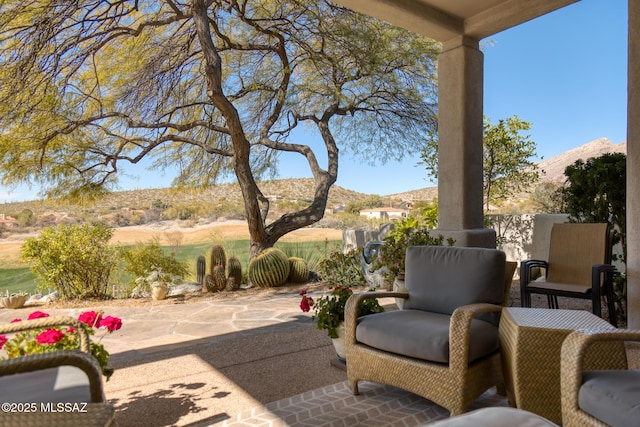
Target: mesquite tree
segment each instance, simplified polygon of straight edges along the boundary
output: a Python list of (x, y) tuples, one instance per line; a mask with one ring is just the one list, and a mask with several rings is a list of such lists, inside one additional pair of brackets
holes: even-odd
[[(4, 185), (36, 184), (44, 188), (43, 194), (50, 197), (96, 197), (117, 187), (119, 167), (151, 159), (154, 167), (164, 169), (168, 164), (176, 168), (175, 186), (207, 186), (226, 176), (235, 176), (242, 190), (253, 255), (274, 244), (281, 236), (322, 219), (330, 187), (337, 180), (339, 149), (361, 154), (365, 159), (383, 161), (423, 149), (426, 135), (435, 128), (436, 90), (434, 60), (440, 48), (439, 44), (324, 1), (261, 0), (185, 1), (21, 0), (1, 2), (0, 15), (0, 169)], [(308, 206), (266, 224), (269, 202), (259, 189), (260, 177), (277, 169), (279, 152), (295, 153), (305, 159), (315, 180), (315, 197)], [(321, 161), (310, 146), (292, 137), (292, 131), (302, 125), (323, 139), (326, 161)]]
[[(530, 135), (524, 135), (520, 132), (531, 129), (531, 123), (522, 120), (515, 114), (514, 116), (506, 119), (500, 119), (497, 124), (492, 124), (489, 118), (485, 117), (483, 125), (483, 190), (485, 209), (489, 212), (491, 203), (495, 203), (503, 201), (515, 194), (528, 188), (539, 180), (539, 174), (538, 167), (532, 159), (536, 154), (536, 143), (530, 139)], [(422, 163), (426, 168), (429, 175), (437, 178), (438, 174), (437, 151), (438, 143), (437, 138), (433, 135), (421, 155)]]

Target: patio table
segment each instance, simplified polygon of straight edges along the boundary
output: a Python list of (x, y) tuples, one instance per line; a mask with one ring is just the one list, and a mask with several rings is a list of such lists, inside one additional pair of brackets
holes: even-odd
[[(560, 360), (561, 347), (564, 340), (572, 331), (580, 329), (615, 330), (609, 323), (587, 311), (533, 308), (507, 307), (503, 309), (499, 330), (503, 375), (510, 405), (539, 415), (558, 424), (562, 424), (560, 381), (561, 383)], [(594, 344), (586, 356), (585, 363), (586, 369), (626, 369), (627, 363), (624, 343), (602, 343)]]

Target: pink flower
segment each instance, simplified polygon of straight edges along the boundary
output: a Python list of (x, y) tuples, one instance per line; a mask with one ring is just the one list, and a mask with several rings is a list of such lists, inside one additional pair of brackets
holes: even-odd
[(37, 342), (40, 344), (54, 344), (60, 341), (64, 337), (64, 333), (57, 329), (50, 329), (40, 333), (36, 338)]
[(27, 320), (30, 320), (40, 318), (49, 317), (49, 314), (39, 311), (35, 311), (28, 316)]
[(307, 290), (304, 289), (300, 291), (300, 295), (303, 296), (305, 296), (307, 294)]
[(121, 319), (116, 317), (110, 316), (106, 316), (106, 317), (100, 320), (99, 323), (99, 327), (105, 327), (111, 332), (118, 330), (122, 327), (122, 323)]
[(67, 333), (73, 333), (77, 330), (73, 327), (69, 327), (67, 330)]
[(0, 335), (0, 349), (2, 349), (7, 342), (8, 340), (6, 336), (4, 335)]
[(314, 303), (313, 299), (310, 297), (308, 297), (304, 296), (300, 303), (300, 307), (303, 312), (309, 312)]
[(9, 323), (15, 323), (23, 321), (20, 318), (16, 318), (10, 321), (12, 322)]
[(97, 313), (94, 311), (89, 311), (81, 314), (78, 318), (78, 320), (93, 328), (94, 326), (99, 325), (99, 324), (102, 319), (102, 318), (101, 314)]

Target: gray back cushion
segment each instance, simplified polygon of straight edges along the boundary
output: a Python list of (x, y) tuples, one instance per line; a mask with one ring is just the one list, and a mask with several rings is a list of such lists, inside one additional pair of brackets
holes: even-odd
[(500, 305), (504, 297), (505, 271), (506, 258), (504, 252), (495, 249), (479, 248), (432, 246), (414, 246), (407, 248), (406, 259), (405, 284), (409, 297), (404, 304), (404, 308), (422, 310), (450, 315), (459, 306), (475, 303), (490, 303)]

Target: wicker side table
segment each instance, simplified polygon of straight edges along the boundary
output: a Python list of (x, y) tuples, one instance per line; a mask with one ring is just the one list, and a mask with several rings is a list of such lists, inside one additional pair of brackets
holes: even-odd
[[(572, 331), (579, 329), (615, 330), (609, 323), (587, 311), (508, 307), (503, 309), (499, 331), (503, 372), (510, 405), (535, 413), (557, 424), (562, 424), (560, 382), (561, 384), (560, 359), (561, 347), (564, 340)], [(623, 343), (600, 343), (591, 348), (586, 358), (587, 369), (625, 369), (627, 365), (626, 352)]]

